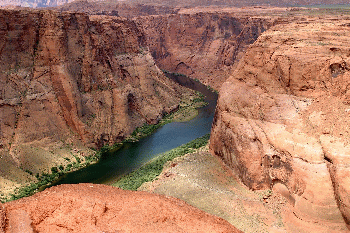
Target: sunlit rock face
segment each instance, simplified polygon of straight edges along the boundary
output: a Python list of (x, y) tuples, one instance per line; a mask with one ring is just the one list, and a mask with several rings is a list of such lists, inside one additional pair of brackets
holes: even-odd
[(104, 145), (119, 142), (132, 133), (135, 128), (147, 123), (157, 123), (163, 116), (177, 107), (183, 95), (189, 92), (167, 78), (156, 65), (151, 55), (146, 48), (144, 35), (132, 21), (115, 17), (99, 16), (88, 16), (82, 13), (59, 13), (54, 11), (0, 10), (0, 43), (1, 47), (0, 56), (0, 153), (1, 157), (0, 174), (6, 181), (1, 180), (0, 185), (7, 182), (10, 187), (12, 182), (19, 183), (32, 178), (25, 170), (31, 171), (33, 175), (60, 163), (64, 162), (64, 157), (72, 157), (72, 152), (88, 156), (89, 148), (99, 148)]
[(4, 204), (0, 204), (0, 232), (40, 232), (44, 233), (49, 232), (136, 232), (145, 233), (152, 232), (156, 233), (171, 232), (186, 232), (191, 233), (206, 232), (221, 233), (225, 232), (236, 233), (242, 233), (224, 220), (220, 218), (204, 212), (178, 199), (145, 192), (139, 192), (123, 190), (118, 188), (104, 185), (94, 184), (68, 184), (50, 188), (33, 196)]
[(247, 47), (255, 41), (261, 33), (270, 27), (275, 20), (270, 17), (262, 17), (258, 16), (253, 18), (244, 14), (234, 13), (219, 13), (202, 12), (198, 13), (175, 14), (162, 16), (155, 16), (141, 17), (136, 20), (146, 34), (147, 44), (158, 66), (162, 69), (173, 72), (187, 75), (200, 81), (218, 90), (222, 84), (229, 76), (236, 64), (243, 55)]
[(286, 197), (291, 206), (284, 216), (284, 222), (292, 232), (347, 232), (350, 219), (350, 178), (350, 159), (349, 134), (350, 94), (349, 90), (350, 80), (350, 48), (347, 41), (350, 34), (348, 20), (326, 18), (322, 20), (310, 18), (301, 21), (277, 25), (262, 34), (248, 50), (229, 79), (221, 88), (210, 140), (210, 148), (212, 152), (222, 158), (240, 177), (244, 184), (253, 189), (273, 189)]

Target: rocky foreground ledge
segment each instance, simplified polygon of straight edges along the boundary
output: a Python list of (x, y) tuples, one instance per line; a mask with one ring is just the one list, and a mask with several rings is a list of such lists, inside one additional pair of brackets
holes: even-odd
[(350, 136), (350, 123), (349, 119), (350, 107), (350, 49), (349, 44), (350, 20), (334, 18), (325, 19), (307, 19), (297, 22), (282, 24), (274, 27), (263, 33), (249, 49), (235, 71), (221, 89), (211, 135), (210, 144), (211, 151), (223, 159), (240, 177), (243, 182), (252, 189), (271, 189), (284, 195), (289, 201), (291, 206), (289, 214), (284, 216), (284, 221), (290, 232), (348, 232), (350, 221)]
[(193, 207), (178, 199), (144, 192), (127, 191), (117, 188), (109, 186), (96, 184), (76, 184), (74, 185), (62, 185), (50, 188), (33, 196), (4, 204), (1, 206), (0, 215), (0, 232), (91, 232), (150, 232), (154, 233), (159, 232), (218, 232), (223, 233), (230, 232), (242, 232), (235, 228), (226, 221), (218, 217), (206, 213)]

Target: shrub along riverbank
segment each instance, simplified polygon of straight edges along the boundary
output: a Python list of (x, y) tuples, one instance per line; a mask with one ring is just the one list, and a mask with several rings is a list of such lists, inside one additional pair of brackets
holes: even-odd
[(126, 142), (137, 142), (138, 140), (151, 134), (156, 130), (166, 124), (175, 121), (185, 121), (195, 117), (198, 113), (197, 109), (208, 104), (204, 101), (204, 97), (200, 92), (188, 99), (184, 100), (181, 102), (177, 111), (167, 115), (155, 125), (150, 125), (146, 124), (136, 129), (131, 135), (122, 142), (111, 146), (104, 146), (92, 156), (82, 158), (76, 157), (72, 160), (69, 160), (67, 164), (55, 166), (50, 169), (50, 172), (44, 172), (41, 174), (36, 174), (36, 181), (24, 186), (17, 188), (10, 196), (1, 198), (1, 202), (5, 202), (14, 200), (29, 196), (50, 186), (58, 180), (65, 174), (71, 172), (78, 170), (97, 162), (101, 157), (108, 156), (118, 150)]
[(176, 158), (195, 151), (197, 149), (206, 145), (208, 142), (210, 135), (211, 134), (207, 134), (190, 142), (179, 147), (173, 149), (158, 156), (150, 161), (140, 168), (135, 171), (128, 174), (124, 176), (113, 185), (126, 190), (137, 190), (143, 183), (152, 181), (158, 177), (162, 171), (164, 166), (166, 162), (171, 161)]
[(95, 155), (84, 157), (84, 160), (79, 157), (75, 157), (75, 162), (68, 158), (65, 159), (69, 160), (69, 164), (56, 166), (50, 168), (51, 173), (47, 172), (43, 172), (42, 174), (37, 173), (35, 176), (37, 180), (36, 182), (32, 182), (29, 184), (15, 189), (15, 191), (6, 197), (2, 197), (1, 202), (13, 201), (25, 197), (30, 196), (37, 192), (42, 191), (47, 187), (57, 180), (63, 175), (67, 173), (72, 172), (90, 165), (98, 161), (101, 156), (101, 151), (97, 151)]
[(196, 96), (192, 96), (194, 97), (180, 102), (178, 110), (165, 116), (156, 124), (152, 125), (145, 123), (143, 126), (136, 128), (132, 134), (120, 143), (117, 143), (111, 146), (107, 145), (103, 146), (100, 150), (100, 156), (108, 156), (112, 154), (118, 150), (122, 147), (124, 143), (131, 142), (136, 142), (145, 137), (149, 136), (158, 129), (163, 126), (169, 123), (174, 122), (181, 122), (188, 121), (192, 119), (198, 115), (198, 109), (207, 105), (208, 103), (204, 101), (205, 96), (199, 92), (196, 92)]

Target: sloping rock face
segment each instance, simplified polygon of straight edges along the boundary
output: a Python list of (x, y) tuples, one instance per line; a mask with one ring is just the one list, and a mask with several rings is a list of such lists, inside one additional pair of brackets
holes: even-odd
[(147, 37), (147, 43), (152, 54), (158, 66), (162, 69), (173, 72), (187, 75), (197, 79), (209, 85), (218, 90), (231, 72), (231, 69), (242, 56), (245, 49), (257, 39), (259, 35), (273, 24), (271, 17), (266, 18), (262, 17), (237, 16), (233, 13), (210, 13), (203, 12), (194, 14), (180, 14), (161, 16), (157, 16), (141, 17), (136, 19), (142, 27)]
[(88, 184), (79, 184), (77, 185), (63, 185), (54, 187), (46, 190), (31, 197), (12, 202), (9, 202), (3, 205), (0, 212), (0, 232), (112, 232), (186, 232), (207, 232), (228, 233), (241, 232), (224, 220), (199, 210), (178, 199), (144, 192), (125, 191), (120, 189), (104, 185)]
[(272, 189), (282, 194), (289, 200), (291, 207), (284, 217), (284, 221), (291, 232), (347, 232), (350, 221), (350, 158), (349, 135), (350, 123), (349, 119), (350, 51), (348, 40), (350, 35), (349, 20), (335, 18), (327, 19), (307, 20), (276, 26), (262, 34), (255, 43), (251, 46), (231, 77), (221, 88), (210, 141), (211, 151), (223, 159), (240, 177), (247, 186), (253, 189)]
[(176, 108), (182, 97), (187, 91), (164, 76), (155, 64), (152, 57), (145, 47), (144, 37), (133, 22), (115, 17), (93, 16), (77, 13), (60, 13), (52, 11), (9, 11), (1, 10), (0, 15), (1, 26), (0, 31), (0, 120), (0, 152), (1, 158), (0, 175), (15, 182), (31, 178), (17, 167), (37, 174), (41, 168), (48, 168), (52, 162), (59, 163), (63, 161), (63, 157), (72, 157), (71, 152), (89, 147), (99, 148), (104, 145), (119, 142), (127, 136), (137, 127), (147, 123), (157, 123), (164, 115)]

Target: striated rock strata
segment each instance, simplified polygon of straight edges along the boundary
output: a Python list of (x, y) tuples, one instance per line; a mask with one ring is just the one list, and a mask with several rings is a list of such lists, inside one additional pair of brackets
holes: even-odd
[(228, 233), (241, 232), (224, 220), (197, 209), (178, 199), (144, 192), (125, 191), (120, 189), (104, 185), (88, 184), (80, 184), (76, 185), (63, 185), (54, 187), (46, 190), (31, 197), (12, 202), (9, 202), (1, 206), (0, 217), (0, 232), (119, 232), (182, 232), (195, 233), (199, 232)]
[(11, 186), (34, 177), (29, 175), (39, 173), (44, 169), (64, 162), (63, 157), (72, 157), (72, 150), (77, 157), (89, 155), (88, 147), (98, 148), (104, 145), (119, 142), (127, 136), (137, 127), (147, 123), (157, 123), (163, 116), (176, 108), (184, 94), (189, 92), (164, 76), (155, 64), (153, 58), (145, 47), (145, 37), (133, 22), (115, 17), (95, 16), (90, 17), (81, 13), (60, 13), (53, 11), (12, 11), (0, 10), (0, 17), (0, 59), (0, 157), (0, 187)]
[(349, 90), (350, 80), (350, 47), (348, 41), (350, 35), (349, 20), (338, 18), (321, 19), (317, 18), (276, 26), (262, 34), (248, 50), (229, 80), (225, 82), (221, 89), (210, 141), (211, 151), (223, 159), (240, 177), (245, 184), (252, 189), (272, 189), (286, 197), (292, 207), (284, 214), (284, 221), (290, 232), (348, 232), (350, 221), (350, 133), (350, 94)]
[(59, 11), (66, 11), (83, 12), (90, 15), (108, 15), (119, 16), (128, 18), (132, 18), (140, 16), (155, 15), (175, 14), (180, 10), (175, 8), (171, 7), (159, 5), (154, 5), (134, 4), (123, 1), (93, 1), (95, 2), (87, 1), (75, 1), (70, 3), (53, 8)]
[(301, 6), (305, 5), (326, 4), (348, 4), (347, 0), (292, 0), (294, 1), (287, 0), (283, 0), (279, 1), (275, 0), (248, 0), (244, 1), (236, 0), (219, 0), (221, 1), (215, 0), (125, 0), (133, 3), (137, 3), (150, 4), (159, 5), (189, 7), (193, 7), (204, 6), (208, 7), (217, 6), (223, 7), (230, 6), (240, 7), (249, 6), (257, 6), (261, 5), (276, 6)]
[(193, 14), (181, 14), (161, 16), (156, 16), (140, 17), (136, 19), (142, 27), (147, 37), (147, 43), (151, 52), (159, 67), (168, 71), (185, 74), (201, 81), (213, 87), (218, 90), (227, 77), (232, 72), (232, 68), (244, 53), (245, 49), (256, 40), (261, 33), (271, 26), (274, 20), (270, 18), (258, 17), (254, 18), (246, 15), (237, 16), (233, 13), (211, 13), (202, 12)]

